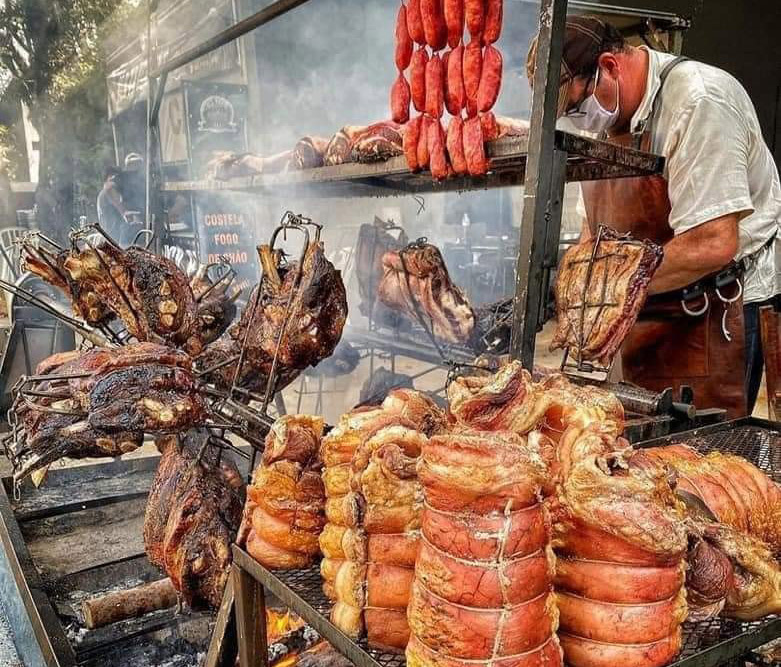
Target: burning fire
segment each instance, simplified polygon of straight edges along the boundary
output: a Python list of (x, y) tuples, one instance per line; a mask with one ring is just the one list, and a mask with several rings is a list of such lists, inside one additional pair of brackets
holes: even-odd
[[(267, 640), (269, 645), (277, 641), (288, 634), (297, 630), (305, 625), (305, 622), (299, 617), (288, 610), (284, 613), (271, 609), (267, 609), (266, 615), (267, 633)], [(275, 664), (281, 665), (284, 661)]]

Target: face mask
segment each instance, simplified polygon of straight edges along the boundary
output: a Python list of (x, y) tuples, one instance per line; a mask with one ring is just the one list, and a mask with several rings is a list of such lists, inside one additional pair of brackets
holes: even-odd
[[(593, 93), (583, 101), (579, 108), (580, 113), (575, 114), (568, 116), (573, 125), (580, 130), (599, 134), (608, 130), (615, 124), (618, 118), (620, 106), (619, 85), (616, 79), (616, 106), (613, 111), (609, 111), (604, 108)], [(601, 70), (598, 68), (595, 81), (595, 91), (599, 81), (599, 74)]]

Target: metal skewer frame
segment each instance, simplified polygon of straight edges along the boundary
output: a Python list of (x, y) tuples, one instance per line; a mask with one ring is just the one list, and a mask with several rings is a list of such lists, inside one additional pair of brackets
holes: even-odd
[[(620, 251), (612, 252), (600, 252), (600, 246), (608, 229), (605, 225), (600, 225), (594, 240), (592, 251), (588, 259), (575, 260), (571, 263), (588, 263), (580, 303), (569, 306), (568, 310), (578, 310), (578, 319), (577, 342), (575, 349), (575, 363), (570, 362), (574, 352), (570, 346), (565, 347), (561, 367), (562, 372), (572, 371), (591, 374), (604, 374), (603, 381), (607, 379), (614, 363), (614, 359), (606, 366), (600, 366), (584, 359), (584, 350), (593, 331), (605, 308), (619, 305), (608, 298), (608, 271), (604, 270), (602, 283), (599, 288), (600, 296), (595, 302), (589, 304), (588, 299), (594, 274), (594, 269), (597, 262), (604, 262), (608, 264), (613, 257), (617, 258), (622, 263), (628, 256)], [(633, 238), (628, 234), (612, 237), (609, 241), (629, 245), (642, 246), (643, 242)], [(587, 309), (598, 309), (586, 332), (586, 321)]]

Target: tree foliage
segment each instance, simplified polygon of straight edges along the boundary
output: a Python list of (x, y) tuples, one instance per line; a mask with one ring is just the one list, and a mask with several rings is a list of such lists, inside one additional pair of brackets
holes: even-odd
[[(61, 212), (61, 218), (73, 217), (73, 179), (96, 179), (111, 151), (111, 133), (106, 117), (106, 98), (105, 67), (101, 44), (102, 35), (111, 30), (136, 10), (141, 0), (4, 0), (0, 0), (0, 103), (4, 109), (19, 109), (19, 101), (29, 106), (31, 120), (40, 135), (40, 182), (52, 182), (58, 197), (68, 199)], [(8, 118), (0, 120), (8, 125)], [(87, 173), (81, 173), (85, 165)]]

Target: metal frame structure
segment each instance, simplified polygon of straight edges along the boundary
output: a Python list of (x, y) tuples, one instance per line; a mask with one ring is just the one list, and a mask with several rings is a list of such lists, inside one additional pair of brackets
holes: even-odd
[[(461, 191), (518, 185), (525, 185), (512, 329), (511, 355), (529, 367), (533, 365), (535, 337), (542, 323), (544, 304), (552, 270), (556, 265), (564, 184), (568, 180), (586, 180), (661, 173), (665, 163), (661, 157), (557, 131), (555, 125), (563, 31), (568, 0), (540, 0), (540, 32), (529, 135), (525, 137), (508, 137), (488, 145), (488, 155), (492, 161), (492, 172), (483, 178), (449, 179), (438, 185), (426, 174), (411, 174), (403, 158), (397, 158), (375, 165), (348, 164), (289, 173), (234, 179), (226, 183), (210, 182), (162, 183), (159, 144), (155, 152), (155, 169), (150, 175), (156, 185), (157, 212), (162, 220), (160, 191), (228, 190), (283, 191), (285, 187), (304, 183), (315, 186), (316, 196), (381, 196), (428, 192)], [(176, 69), (304, 4), (309, 0), (275, 0), (263, 9), (196, 47), (176, 57), (150, 74), (151, 101), (150, 130), (153, 139), (168, 75)]]

